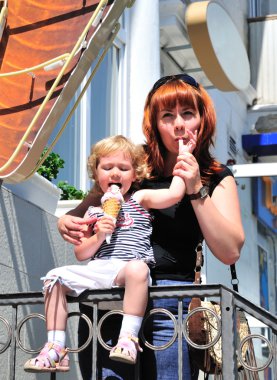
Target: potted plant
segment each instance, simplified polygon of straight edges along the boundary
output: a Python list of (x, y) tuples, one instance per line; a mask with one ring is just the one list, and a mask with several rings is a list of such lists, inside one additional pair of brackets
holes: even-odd
[[(74, 186), (69, 184), (68, 181), (63, 180), (58, 182), (57, 186), (60, 190), (60, 198), (58, 202), (55, 214), (56, 216), (60, 216), (64, 214), (71, 209), (76, 207), (77, 204), (81, 202), (86, 195), (84, 191), (76, 189)], [(59, 171), (62, 167), (63, 169), (65, 161), (55, 152), (51, 152), (44, 161), (38, 170), (39, 174), (51, 182), (58, 177)], [(46, 152), (44, 150), (43, 154)]]

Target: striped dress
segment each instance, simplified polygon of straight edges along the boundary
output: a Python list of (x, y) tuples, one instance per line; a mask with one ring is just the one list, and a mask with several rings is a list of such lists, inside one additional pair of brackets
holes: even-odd
[[(111, 238), (110, 244), (107, 244), (105, 240), (92, 260), (97, 259), (118, 259), (126, 261), (137, 259), (142, 260), (152, 267), (155, 265), (154, 255), (150, 240), (152, 232), (152, 215), (140, 205), (137, 201), (131, 197), (128, 201), (122, 204), (116, 223), (116, 226)], [(103, 211), (98, 207), (89, 207), (88, 212), (89, 216), (96, 216), (99, 218), (103, 216)]]

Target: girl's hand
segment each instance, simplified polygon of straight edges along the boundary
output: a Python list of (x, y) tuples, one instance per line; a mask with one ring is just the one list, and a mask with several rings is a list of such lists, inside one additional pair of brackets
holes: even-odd
[(95, 225), (94, 230), (95, 234), (97, 234), (100, 239), (104, 241), (106, 236), (106, 234), (112, 234), (115, 228), (115, 225), (114, 220), (111, 216), (107, 216), (105, 215), (99, 219)]

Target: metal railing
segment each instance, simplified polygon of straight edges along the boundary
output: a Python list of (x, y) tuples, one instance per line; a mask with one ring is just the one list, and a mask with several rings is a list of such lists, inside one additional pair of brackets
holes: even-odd
[[(222, 285), (213, 285), (156, 286), (149, 287), (149, 299), (166, 298), (178, 298), (178, 320), (166, 310), (162, 309), (151, 310), (146, 315), (144, 321), (154, 312), (165, 313), (171, 318), (174, 325), (175, 332), (172, 338), (162, 349), (166, 349), (178, 338), (178, 351), (179, 380), (182, 380), (182, 341), (185, 334), (186, 325), (191, 313), (189, 313), (186, 319), (182, 320), (183, 299), (195, 297), (214, 299), (220, 302), (221, 308), (222, 359), (223, 363), (221, 378), (231, 380), (240, 378), (238, 373), (237, 362), (242, 346), (238, 347), (236, 333), (233, 328), (236, 310), (242, 310), (248, 315), (253, 317), (267, 327), (269, 332), (268, 336), (263, 336), (259, 334), (251, 334), (247, 339), (252, 340), (257, 338), (267, 345), (267, 356), (263, 365), (254, 367), (246, 363), (240, 363), (245, 367), (244, 371), (251, 374), (244, 378), (250, 379), (252, 375), (271, 367), (273, 375), (277, 373), (277, 349), (276, 345), (277, 323), (277, 318), (266, 310), (252, 303), (236, 292)], [(43, 304), (44, 300), (42, 292), (30, 292), (26, 293), (0, 294), (0, 310), (10, 309), (11, 322), (0, 315), (0, 321), (7, 330), (7, 340), (0, 349), (0, 355), (9, 349), (9, 380), (15, 380), (15, 368), (16, 358), (19, 349), (29, 353), (38, 351), (26, 349), (21, 342), (20, 333), (22, 327), (28, 319), (34, 317), (45, 318), (40, 314), (32, 313), (19, 320), (18, 311), (19, 306), (27, 306)], [(89, 302), (93, 309), (93, 320), (82, 314), (89, 326), (89, 333), (87, 341), (77, 349), (69, 349), (70, 352), (78, 352), (84, 349), (92, 341), (93, 352), (92, 357), (92, 378), (96, 380), (97, 362), (96, 364), (98, 340), (106, 349), (110, 349), (101, 337), (101, 329), (103, 321), (111, 315), (116, 313), (123, 314), (119, 309), (108, 312), (98, 321), (99, 302), (122, 301), (124, 292), (122, 288), (117, 289), (88, 291), (77, 297), (68, 297), (68, 303)], [(161, 347), (151, 345), (144, 337), (142, 325), (142, 339), (147, 346), (154, 350), (159, 350)], [(50, 380), (56, 379), (55, 373), (50, 373)], [(139, 380), (138, 374), (134, 380)], [(70, 314), (80, 315), (76, 312)]]

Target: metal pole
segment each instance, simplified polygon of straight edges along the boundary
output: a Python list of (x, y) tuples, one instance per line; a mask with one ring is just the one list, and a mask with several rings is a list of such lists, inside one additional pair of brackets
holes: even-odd
[(15, 371), (16, 353), (16, 339), (15, 335), (17, 330), (16, 328), (17, 322), (17, 306), (13, 306), (12, 309), (12, 333), (10, 351), (10, 378), (11, 380), (15, 380)]
[(221, 313), (222, 335), (222, 358), (223, 366), (222, 373), (223, 379), (232, 380), (230, 379), (238, 380), (237, 362), (236, 355), (236, 335), (234, 331), (234, 324), (236, 327), (235, 317), (234, 302), (233, 293), (229, 292), (222, 288), (221, 291)]

